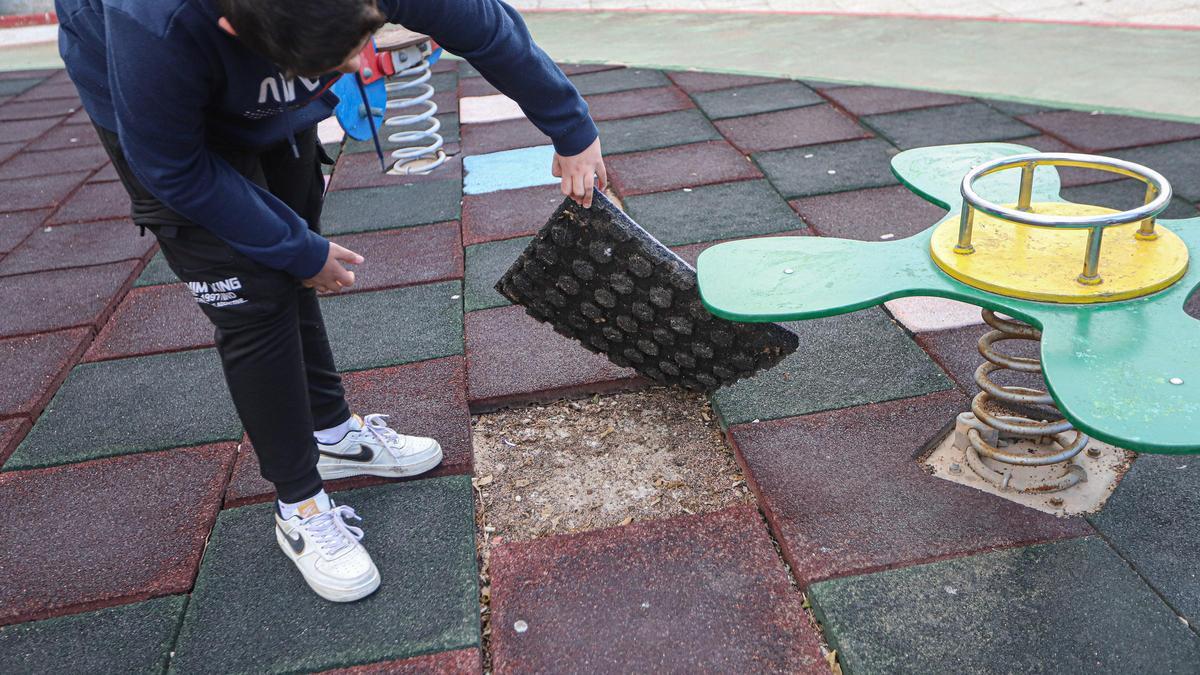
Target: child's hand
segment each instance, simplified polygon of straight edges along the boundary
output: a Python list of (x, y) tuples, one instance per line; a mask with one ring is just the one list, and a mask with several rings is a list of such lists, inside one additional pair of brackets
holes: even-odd
[(303, 281), (304, 286), (315, 289), (320, 292), (338, 292), (341, 288), (353, 285), (355, 278), (354, 273), (346, 269), (342, 263), (361, 264), (365, 259), (360, 255), (335, 243), (331, 242), (324, 268), (315, 276)]
[(590, 208), (592, 202), (594, 186), (597, 177), (599, 181), (599, 188), (603, 191), (607, 186), (607, 177), (606, 170), (602, 157), (600, 141), (598, 137), (589, 147), (577, 155), (565, 157), (555, 153), (552, 164), (552, 175), (561, 178), (561, 191), (564, 196), (568, 196), (585, 208)]

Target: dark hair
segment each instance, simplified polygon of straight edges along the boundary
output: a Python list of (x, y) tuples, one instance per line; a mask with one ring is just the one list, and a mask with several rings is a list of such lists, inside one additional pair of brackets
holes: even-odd
[(254, 50), (272, 61), (289, 75), (315, 76), (331, 71), (344, 61), (366, 36), (381, 27), (387, 21), (373, 0), (218, 0), (221, 11), (237, 33), (237, 38)]

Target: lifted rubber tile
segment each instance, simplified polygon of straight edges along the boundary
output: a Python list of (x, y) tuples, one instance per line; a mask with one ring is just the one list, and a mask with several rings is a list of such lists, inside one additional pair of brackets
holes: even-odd
[(450, 179), (379, 188), (368, 188), (330, 192), (325, 198), (322, 216), (322, 232), (327, 235), (391, 229), (416, 225), (423, 225), (460, 219), (461, 180)]
[(624, 68), (573, 75), (568, 77), (580, 94), (585, 96), (637, 89), (667, 86), (671, 84), (667, 78), (661, 71), (655, 70), (631, 68)]
[(848, 112), (857, 116), (880, 114), (923, 108), (970, 102), (970, 99), (959, 96), (907, 89), (867, 86), (837, 88), (826, 90), (825, 95)]
[(6, 573), (6, 583), (0, 586), (0, 624), (31, 620), (189, 591), (194, 579), (204, 546), (220, 505), (221, 494), (234, 458), (234, 444), (221, 444), (104, 460), (44, 470), (0, 473), (0, 505), (7, 516), (0, 528), (5, 544), (0, 554)]
[(89, 146), (78, 148), (72, 148), (43, 152), (33, 152), (18, 154), (12, 160), (0, 165), (0, 180), (6, 180), (48, 175), (96, 170), (109, 162), (108, 156), (102, 146)]
[(1061, 139), (1085, 152), (1098, 153), (1124, 148), (1200, 138), (1200, 125), (1149, 118), (1065, 110), (1024, 115), (1019, 119), (1030, 125)]
[[(25, 334), (78, 326), (91, 326), (97, 328), (105, 321), (134, 275), (138, 262), (126, 261), (106, 265), (41, 272), (0, 278), (0, 316), (5, 317), (0, 332), (0, 336)], [(87, 294), (79, 291), (84, 288), (88, 289)]]
[(832, 648), (836, 648), (844, 669), (853, 673), (941, 672), (951, 663), (953, 671), (980, 673), (1021, 672), (1190, 672), (1200, 660), (1200, 640), (1101, 539), (1089, 538), (997, 552), (814, 585), (809, 595)]
[(693, 108), (693, 101), (677, 87), (658, 87), (660, 88), (630, 90), (589, 96), (585, 99), (589, 107), (589, 111), (594, 121), (602, 121), (662, 113)]
[(24, 178), (0, 181), (0, 190), (5, 194), (5, 200), (0, 205), (0, 211), (18, 211), (53, 207), (63, 202), (88, 176), (88, 172), (72, 172), (72, 173)]
[(175, 595), (139, 603), (42, 621), (10, 626), (0, 629), (0, 670), (11, 673), (24, 672), (35, 667), (38, 671), (68, 673), (166, 672), (170, 654), (187, 599), (185, 595)]
[(43, 333), (29, 336), (0, 339), (0, 372), (4, 373), (6, 387), (0, 388), (0, 417), (23, 415), (34, 419), (41, 411), (77, 360), (91, 338), (91, 331), (87, 328), (77, 328), (51, 333)]
[(783, 81), (709, 92), (692, 94), (697, 106), (712, 120), (743, 116), (802, 107), (824, 103), (825, 99), (801, 83), (794, 81)]
[[(479, 647), (480, 638), (473, 495), (469, 477), (457, 476), (366, 488), (338, 494), (338, 501), (354, 508), (363, 517), (364, 541), (384, 580), (376, 593), (355, 603), (329, 603), (312, 592), (270, 535), (273, 505), (264, 504), (223, 511), (215, 526), (180, 633), (173, 663), (175, 673), (315, 671), (405, 658), (435, 652)], [(318, 640), (289, 641), (267, 638), (274, 634), (320, 636)]]
[(918, 197), (902, 185), (821, 195), (790, 201), (791, 205), (807, 224), (823, 236), (870, 241), (907, 238), (924, 231), (942, 219), (947, 211)]
[(226, 386), (217, 353), (208, 349), (85, 364), (75, 367), (26, 438), (3, 467), (5, 471), (45, 467), (120, 455), (241, 439), (242, 430)]
[(697, 71), (665, 71), (666, 75), (678, 86), (689, 94), (780, 81), (779, 78), (775, 78)]
[(618, 154), (649, 150), (712, 140), (721, 140), (721, 136), (706, 117), (700, 111), (692, 109), (661, 114), (599, 122), (598, 128), (606, 154)]
[(1008, 140), (1036, 135), (1036, 131), (1031, 127), (981, 103), (971, 102), (958, 105), (944, 106), (862, 117), (862, 121), (902, 149), (934, 145)]
[(129, 260), (140, 261), (146, 259), (156, 244), (153, 236), (139, 236), (138, 228), (127, 219), (78, 224), (60, 225), (36, 229), (22, 243), (0, 261), (0, 276), (55, 269), (87, 266)]
[(818, 635), (808, 621), (755, 508), (739, 506), (708, 514), (642, 522), (634, 525), (497, 546), (491, 556), (493, 665), (497, 673), (573, 671), (583, 665), (598, 672), (760, 672), (823, 673), (829, 670), (820, 652)]
[(135, 282), (133, 287), (140, 287), (164, 284), (180, 283), (179, 279), (170, 268), (161, 252), (157, 252), (149, 261)]
[(890, 159), (896, 152), (892, 146), (879, 138), (762, 153), (754, 156), (754, 160), (783, 196), (789, 198), (896, 185), (897, 180), (890, 170)]
[(326, 671), (322, 675), (417, 675), (446, 674), (472, 675), (483, 671), (482, 656), (479, 649), (471, 648), (431, 654), (394, 661), (389, 661)]
[(866, 138), (873, 135), (852, 119), (828, 105), (813, 105), (807, 107), (726, 119), (715, 122), (717, 128), (733, 145), (746, 154), (803, 146)]
[(515, 119), (499, 122), (462, 126), (462, 147), (465, 155), (479, 155), (521, 148), (545, 145), (550, 140), (527, 119)]
[(671, 246), (795, 230), (805, 226), (766, 180), (750, 180), (697, 187), (688, 191), (680, 190), (630, 197), (625, 202), (625, 207), (633, 219), (645, 225), (647, 231), (666, 245)]
[(465, 255), (466, 263), (464, 311), (469, 312), (512, 304), (509, 300), (495, 290), (495, 286), (528, 245), (532, 237), (522, 237), (471, 246), (467, 247)]
[[(49, 220), (48, 225), (121, 219), (129, 220), (131, 211), (130, 199), (121, 182), (86, 183), (69, 198)], [(137, 236), (138, 230), (131, 226), (129, 232), (131, 236)], [(153, 239), (147, 234), (147, 239)]]
[[(360, 414), (380, 413), (389, 415), (389, 424), (402, 433), (435, 438), (442, 445), (444, 456), (442, 463), (432, 471), (406, 480), (423, 479), (438, 476), (472, 473), (471, 417), (466, 398), (467, 385), (465, 360), (461, 355), (394, 367), (349, 373), (342, 377), (351, 409)], [(242, 444), (225, 497), (226, 507), (271, 500), (275, 494), (273, 485), (261, 477), (259, 463), (249, 440)], [(390, 482), (387, 478), (356, 477), (328, 482), (326, 488), (332, 491)]]
[(7, 253), (16, 247), (31, 233), (40, 226), (51, 211), (47, 209), (4, 213), (0, 213), (0, 254)]
[(651, 151), (610, 156), (605, 161), (612, 187), (624, 198), (636, 195), (762, 177), (761, 173), (747, 157), (725, 141), (712, 141)]
[(559, 185), (548, 185), (514, 190), (509, 190), (479, 195), (465, 195), (463, 201), (463, 244), (468, 246), (491, 241), (535, 234), (563, 200)]
[(364, 256), (367, 261), (354, 267), (355, 277), (354, 291), (367, 291), (463, 278), (463, 251), (460, 239), (460, 227), (456, 221), (425, 226), (416, 226), (397, 230), (337, 236), (332, 240)]
[(371, 292), (322, 297), (321, 304), (336, 365), (340, 371), (351, 371), (397, 365), (463, 353), (462, 320), (462, 285), (458, 280)]
[(205, 317), (185, 284), (169, 284), (133, 289), (127, 294), (110, 319), (103, 327), (82, 360), (88, 362), (187, 350), (213, 346), (214, 332), (212, 323)]

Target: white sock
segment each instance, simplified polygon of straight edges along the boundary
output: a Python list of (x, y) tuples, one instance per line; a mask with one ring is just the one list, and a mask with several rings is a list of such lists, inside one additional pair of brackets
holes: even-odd
[(314, 435), (318, 443), (329, 445), (335, 444), (342, 440), (350, 431), (357, 430), (362, 428), (362, 423), (360, 419), (357, 415), (352, 415), (346, 421), (334, 427), (326, 429), (315, 431)]
[(301, 518), (307, 518), (332, 509), (330, 498), (323, 489), (312, 497), (306, 500), (296, 503), (286, 503), (282, 501), (278, 501), (281, 517), (285, 520), (299, 514)]

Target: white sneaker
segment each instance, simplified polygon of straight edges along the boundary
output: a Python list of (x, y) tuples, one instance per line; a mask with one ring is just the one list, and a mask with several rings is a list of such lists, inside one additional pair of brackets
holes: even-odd
[(386, 421), (387, 415), (373, 414), (357, 419), (362, 428), (350, 430), (341, 440), (334, 444), (317, 443), (319, 457), (317, 468), (322, 478), (327, 480), (362, 475), (401, 477), (418, 475), (436, 467), (442, 460), (443, 454), (441, 446), (435, 439), (400, 434), (388, 427)]
[(295, 564), (310, 587), (321, 597), (332, 602), (350, 602), (368, 596), (380, 586), (380, 573), (359, 540), (363, 537), (363, 529), (345, 524), (345, 518), (361, 520), (350, 506), (339, 506), (331, 503), (331, 509), (306, 517), (297, 514), (287, 519), (282, 518), (277, 505), (276, 510), (276, 538), (281, 549)]

